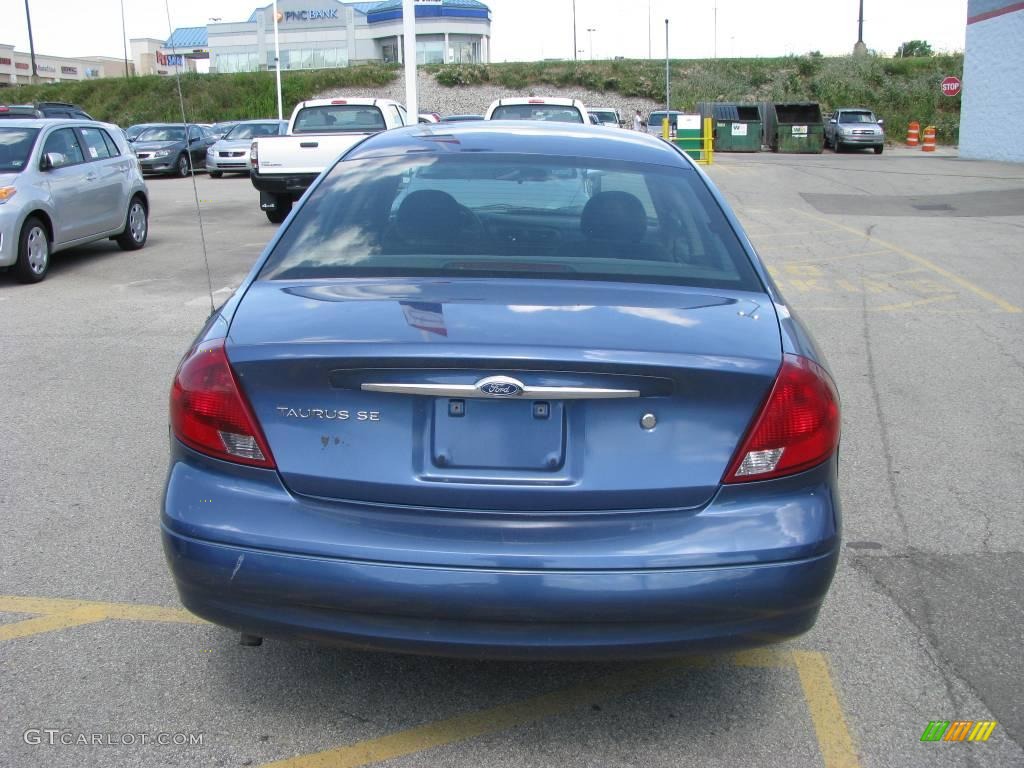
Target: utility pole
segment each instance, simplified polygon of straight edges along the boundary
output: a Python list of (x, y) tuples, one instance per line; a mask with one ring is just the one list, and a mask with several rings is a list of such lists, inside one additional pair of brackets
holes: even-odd
[(31, 82), (34, 84), (37, 80), (37, 70), (35, 54), (29, 5), (29, 0), (25, 0), (25, 8), (30, 50), (31, 68)]
[(867, 53), (867, 47), (863, 40), (863, 30), (864, 12), (863, 14), (864, 5), (863, 0), (860, 0), (859, 5), (858, 32), (858, 39), (854, 47), (854, 55), (863, 55)]
[(124, 1), (121, 0), (121, 8), (122, 30), (124, 56), (125, 74), (126, 79), (129, 78), (128, 53), (126, 31), (124, 9)]
[(714, 6), (714, 23), (713, 27), (714, 31), (713, 34), (714, 38), (713, 49), (713, 58), (717, 59), (717, 9), (717, 1)]
[(590, 60), (593, 61), (595, 57), (594, 58), (593, 39), (593, 32), (598, 30), (595, 28), (587, 28), (589, 39)]
[[(572, 0), (572, 59), (573, 61), (577, 60), (577, 41), (575, 41), (575, 0)], [(30, 0), (26, 0), (27, 3)]]

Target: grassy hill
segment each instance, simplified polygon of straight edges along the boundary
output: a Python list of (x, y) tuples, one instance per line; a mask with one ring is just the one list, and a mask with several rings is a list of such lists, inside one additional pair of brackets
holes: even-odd
[[(960, 99), (942, 96), (938, 85), (946, 75), (962, 75), (963, 55), (955, 54), (925, 58), (837, 57), (808, 56), (756, 59), (672, 60), (672, 107), (690, 109), (699, 101), (771, 101), (802, 100), (819, 101), (824, 110), (837, 106), (869, 106), (885, 119), (894, 139), (899, 139), (910, 119), (937, 126), (939, 142), (955, 143), (958, 137)], [(663, 100), (665, 88), (664, 62), (653, 60), (623, 60), (619, 61), (569, 62), (554, 61), (481, 65), (444, 65), (421, 68), (433, 74), (439, 84), (454, 88), (485, 84), (516, 88), (547, 85), (588, 89)], [(157, 76), (15, 87), (0, 92), (3, 100), (12, 103), (46, 99), (78, 103), (97, 118), (125, 125), (137, 122), (181, 120), (175, 80)], [(198, 122), (270, 116), (275, 113), (274, 78), (270, 73), (184, 75), (181, 80), (187, 119)], [(340, 69), (282, 73), (283, 93), (286, 113), (299, 101), (335, 87), (383, 87), (401, 76), (396, 65), (366, 65)]]

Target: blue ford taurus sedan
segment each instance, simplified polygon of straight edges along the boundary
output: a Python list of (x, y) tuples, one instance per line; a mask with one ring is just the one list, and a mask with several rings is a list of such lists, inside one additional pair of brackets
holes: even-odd
[(199, 616), (241, 632), (246, 643), (273, 636), (431, 654), (542, 658), (640, 657), (765, 644), (804, 632), (813, 625), (836, 567), (840, 530), (837, 466), (840, 418), (837, 391), (809, 335), (789, 310), (732, 213), (708, 179), (674, 146), (648, 136), (559, 124), (490, 122), (412, 127), (375, 135), (352, 148), (310, 188), (231, 299), (211, 318), (175, 373), (171, 396), (171, 458), (161, 519), (164, 550), (184, 605)]

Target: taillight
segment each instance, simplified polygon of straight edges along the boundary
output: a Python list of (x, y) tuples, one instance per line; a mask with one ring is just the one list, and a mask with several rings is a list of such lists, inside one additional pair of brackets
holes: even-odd
[(252, 168), (258, 172), (258, 146), (256, 141), (252, 141), (250, 149), (250, 159)]
[(183, 443), (200, 452), (224, 460), (262, 467), (274, 468), (275, 464), (265, 439), (238, 385), (226, 355), (223, 340), (216, 340), (198, 346), (180, 365), (173, 383), (170, 400), (171, 424), (174, 435)]
[(796, 355), (786, 354), (771, 392), (725, 476), (724, 483), (736, 483), (768, 479), (797, 473), (819, 464), (832, 456), (840, 442), (840, 411), (838, 394), (828, 374), (813, 361)]

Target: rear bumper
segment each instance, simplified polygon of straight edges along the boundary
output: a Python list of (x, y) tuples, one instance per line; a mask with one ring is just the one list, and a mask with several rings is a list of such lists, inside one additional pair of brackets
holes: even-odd
[(163, 528), (164, 547), (184, 606), (202, 618), (243, 632), (390, 651), (493, 658), (568, 659), (636, 658), (763, 645), (798, 635), (812, 627), (836, 566), (836, 550), (812, 559), (742, 567), (620, 572), (523, 572), (477, 569), (428, 568), (302, 556), (215, 544), (178, 535)]
[(240, 631), (403, 652), (517, 658), (618, 658), (666, 655), (767, 644), (802, 633), (812, 626), (835, 571), (839, 547), (839, 516), (834, 461), (786, 480), (724, 487), (704, 509), (582, 513), (499, 514), (470, 510), (416, 509), (318, 500), (291, 494), (274, 471), (237, 466), (200, 456), (172, 440), (172, 461), (163, 505), (162, 534), (165, 553), (184, 606), (205, 619)]
[(315, 174), (269, 175), (251, 171), (250, 176), (253, 186), (258, 190), (273, 195), (288, 197), (297, 201), (319, 175)]

